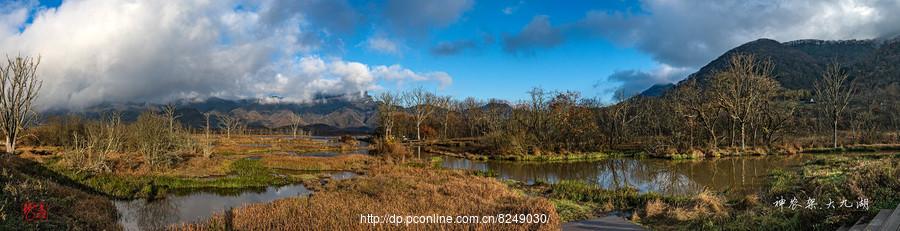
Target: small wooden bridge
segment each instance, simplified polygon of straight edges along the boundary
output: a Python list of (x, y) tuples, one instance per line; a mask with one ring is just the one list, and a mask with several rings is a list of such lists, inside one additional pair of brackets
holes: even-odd
[(883, 209), (873, 218), (866, 221), (866, 217), (860, 218), (854, 225), (845, 225), (838, 229), (840, 231), (900, 231), (900, 205), (894, 209)]

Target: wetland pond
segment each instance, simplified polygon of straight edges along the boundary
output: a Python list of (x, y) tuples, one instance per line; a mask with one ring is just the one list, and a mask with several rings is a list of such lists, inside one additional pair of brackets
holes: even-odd
[[(421, 157), (428, 159), (435, 156), (441, 157), (443, 168), (485, 171), (495, 173), (499, 178), (516, 180), (531, 184), (537, 182), (555, 183), (565, 180), (579, 181), (596, 185), (606, 189), (614, 189), (627, 187), (634, 188), (642, 192), (655, 192), (665, 195), (693, 195), (707, 188), (719, 192), (724, 192), (730, 199), (756, 192), (766, 186), (771, 170), (794, 168), (813, 157), (806, 154), (783, 156), (738, 157), (675, 161), (663, 159), (622, 157), (590, 161), (564, 162), (524, 162), (471, 160), (462, 158), (422, 153)], [(175, 224), (197, 222), (230, 208), (252, 203), (265, 203), (287, 197), (307, 195), (312, 193), (301, 184), (276, 187), (271, 186), (264, 189), (246, 190), (235, 192), (218, 192), (200, 191), (170, 194), (165, 199), (150, 201), (144, 200), (116, 201), (115, 205), (121, 216), (119, 221), (126, 230), (156, 230)], [(336, 152), (304, 153), (311, 156), (334, 156), (352, 153), (359, 154), (366, 154), (365, 150), (354, 150), (347, 153)], [(333, 180), (356, 177), (353, 173), (337, 172), (329, 174)]]
[[(221, 213), (230, 208), (234, 208), (253, 203), (267, 203), (279, 199), (297, 196), (305, 196), (313, 193), (301, 184), (282, 186), (271, 186), (264, 188), (252, 189), (217, 191), (201, 190), (189, 192), (170, 193), (165, 199), (151, 200), (142, 199), (130, 200), (118, 200), (113, 202), (120, 215), (119, 222), (125, 230), (157, 230), (164, 229), (170, 225), (198, 222), (208, 218), (217, 213)], [(358, 175), (351, 172), (334, 172), (329, 174), (331, 179), (337, 180), (351, 178)]]
[(443, 160), (442, 166), (446, 168), (474, 170), (492, 172), (502, 179), (510, 179), (532, 184), (536, 182), (556, 183), (565, 180), (579, 181), (596, 185), (606, 189), (614, 189), (627, 187), (634, 188), (642, 192), (655, 192), (665, 195), (694, 195), (706, 188), (719, 192), (724, 192), (730, 199), (756, 192), (766, 186), (770, 170), (794, 168), (813, 157), (806, 154), (784, 156), (733, 157), (678, 161), (650, 158), (613, 158), (591, 161), (567, 162), (551, 162), (547, 163), (535, 162), (483, 161), (444, 156), (440, 156)]

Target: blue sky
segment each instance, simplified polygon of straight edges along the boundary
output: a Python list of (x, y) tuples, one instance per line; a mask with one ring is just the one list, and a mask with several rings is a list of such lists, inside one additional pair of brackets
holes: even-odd
[[(475, 1), (470, 10), (465, 11), (458, 20), (444, 27), (429, 28), (426, 34), (409, 36), (392, 33), (387, 26), (376, 24), (363, 26), (345, 39), (348, 46), (342, 54), (344, 59), (360, 61), (365, 63), (387, 65), (398, 63), (413, 70), (434, 71), (445, 71), (453, 77), (453, 84), (444, 88), (425, 84), (427, 88), (458, 97), (497, 98), (512, 100), (524, 98), (531, 87), (541, 87), (553, 90), (579, 90), (587, 97), (599, 96), (606, 97), (619, 83), (607, 81), (607, 77), (617, 70), (626, 69), (650, 69), (656, 64), (650, 57), (634, 48), (622, 46), (602, 38), (573, 38), (551, 49), (530, 51), (526, 53), (511, 53), (503, 49), (503, 36), (511, 36), (519, 33), (535, 16), (546, 15), (552, 24), (562, 24), (578, 22), (588, 10), (613, 11), (634, 11), (640, 7), (638, 2), (614, 1), (573, 1), (551, 2), (501, 1)], [(365, 49), (363, 44), (373, 33), (383, 33), (386, 38), (396, 42), (402, 49), (397, 53), (385, 53)], [(442, 43), (450, 43), (459, 41), (472, 41), (477, 47), (466, 49), (454, 55), (434, 55), (432, 49)], [(395, 90), (417, 85), (382, 83), (388, 90)], [(365, 5), (363, 1), (355, 1), (353, 5)]]
[(499, 0), (225, 0), (217, 1), (93, 0), (43, 1), (0, 1), (0, 48), (1, 52), (43, 56), (41, 74), (45, 92), (39, 100), (40, 108), (84, 107), (103, 102), (160, 102), (183, 99), (226, 98), (261, 98), (275, 94), (291, 101), (306, 101), (318, 94), (345, 94), (401, 90), (419, 86), (457, 97), (497, 98), (515, 101), (524, 98), (531, 87), (581, 91), (583, 96), (609, 100), (615, 91), (635, 94), (655, 84), (677, 82), (727, 50), (760, 37), (786, 41), (801, 39), (866, 39), (892, 37), (900, 31), (900, 2), (888, 0), (859, 1), (845, 0), (796, 1), (782, 0), (744, 1), (657, 0), (561, 1)]

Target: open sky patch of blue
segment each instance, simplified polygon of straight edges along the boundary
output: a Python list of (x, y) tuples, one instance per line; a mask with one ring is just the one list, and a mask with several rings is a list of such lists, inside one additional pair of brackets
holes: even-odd
[[(526, 97), (526, 92), (533, 87), (540, 87), (550, 90), (573, 90), (582, 92), (582, 96), (609, 99), (612, 91), (619, 83), (609, 82), (605, 79), (616, 70), (632, 69), (649, 70), (657, 65), (650, 56), (630, 47), (624, 47), (602, 38), (567, 36), (564, 42), (556, 46), (544, 49), (539, 48), (528, 54), (513, 54), (503, 50), (503, 38), (517, 34), (537, 15), (546, 15), (553, 26), (577, 23), (589, 11), (639, 11), (639, 3), (631, 1), (479, 1), (456, 22), (446, 27), (433, 30), (425, 40), (394, 37), (404, 46), (403, 55), (382, 54), (364, 49), (362, 44), (371, 34), (363, 33), (350, 40), (344, 59), (379, 65), (400, 64), (417, 72), (444, 71), (453, 76), (453, 84), (439, 92), (460, 98), (470, 96), (484, 99), (497, 98), (515, 101)], [(455, 55), (434, 55), (430, 51), (437, 43), (467, 41), (474, 43), (474, 47), (465, 49)], [(388, 90), (394, 90), (398, 87), (390, 83), (383, 83)], [(511, 15), (503, 12), (508, 6), (511, 10)]]

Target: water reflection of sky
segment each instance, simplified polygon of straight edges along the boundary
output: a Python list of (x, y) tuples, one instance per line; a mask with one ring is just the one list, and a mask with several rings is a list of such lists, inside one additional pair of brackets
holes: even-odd
[(162, 229), (171, 224), (196, 222), (209, 217), (215, 213), (220, 213), (229, 208), (236, 207), (250, 203), (264, 203), (287, 197), (301, 195), (307, 195), (311, 192), (301, 185), (290, 185), (281, 187), (269, 187), (261, 192), (244, 192), (237, 195), (222, 195), (207, 192), (195, 193), (183, 196), (170, 195), (166, 199), (151, 201), (142, 200), (122, 201), (115, 201), (115, 206), (121, 215), (119, 223), (127, 230), (153, 230)]
[(706, 188), (734, 195), (738, 195), (753, 192), (764, 186), (766, 177), (770, 170), (798, 165), (808, 158), (806, 155), (787, 156), (726, 158), (686, 161), (677, 161), (654, 159), (621, 158), (584, 162), (560, 162), (554, 163), (479, 161), (443, 156), (444, 161), (443, 166), (448, 168), (486, 171), (490, 170), (498, 174), (500, 178), (517, 180), (529, 183), (539, 182), (556, 183), (562, 180), (575, 180), (595, 184), (607, 189), (614, 189), (627, 187), (634, 188), (642, 192), (656, 192), (668, 195), (693, 195)]

